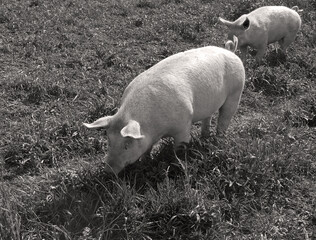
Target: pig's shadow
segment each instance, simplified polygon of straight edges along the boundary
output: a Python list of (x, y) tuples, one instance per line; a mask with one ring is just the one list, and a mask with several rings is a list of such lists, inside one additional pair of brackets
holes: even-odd
[[(186, 178), (186, 173), (190, 172), (190, 179), (194, 180), (200, 176), (204, 177), (217, 166), (221, 169), (224, 165), (225, 159), (219, 155), (223, 151), (216, 151), (211, 138), (201, 141), (197, 137), (188, 145), (188, 150), (182, 154), (175, 156), (171, 140), (163, 140), (156, 151), (149, 157), (128, 166), (117, 175), (107, 173), (103, 162), (99, 162), (91, 166), (91, 168), (84, 168), (79, 172), (70, 171), (53, 182), (52, 186), (55, 186), (49, 190), (49, 200), (44, 200), (42, 204), (36, 207), (35, 211), (41, 222), (58, 225), (63, 225), (67, 231), (81, 233), (86, 226), (99, 226), (104, 222), (100, 220), (99, 216), (107, 216), (103, 219), (109, 224), (124, 224), (124, 219), (116, 217), (116, 211), (122, 211), (123, 202), (128, 194), (128, 188), (134, 190), (139, 194), (144, 194), (150, 188), (158, 190), (159, 184), (165, 181), (167, 178), (176, 181), (182, 181)], [(183, 165), (189, 166), (189, 170), (184, 169)], [(177, 157), (182, 160), (180, 162)]]
[[(276, 67), (286, 63), (286, 54), (280, 49), (273, 48), (272, 50), (268, 49), (265, 56), (267, 64), (270, 67)], [(254, 59), (256, 55), (258, 51), (252, 48), (248, 48), (248, 52)], [(262, 60), (264, 61), (264, 57)]]
[(119, 173), (118, 177), (126, 180), (132, 183), (137, 190), (145, 190), (149, 186), (156, 189), (158, 183), (163, 182), (166, 177), (173, 178), (181, 178), (184, 174), (182, 169), (177, 158), (182, 158), (182, 156), (177, 153), (177, 156), (175, 154), (173, 148), (173, 143), (169, 140), (163, 140), (156, 151), (149, 156), (146, 156), (146, 158), (138, 161), (128, 166)]
[(128, 166), (119, 174), (119, 178), (127, 180), (135, 186), (137, 190), (141, 189), (144, 190), (149, 186), (156, 189), (158, 184), (162, 182), (167, 178), (175, 180), (184, 179), (186, 174), (190, 173), (190, 175), (199, 175), (203, 173), (207, 167), (212, 169), (216, 166), (207, 166), (212, 163), (216, 165), (216, 161), (208, 161), (207, 159), (213, 158), (212, 153), (219, 151), (220, 146), (225, 146), (221, 139), (217, 139), (216, 136), (201, 140), (197, 137), (193, 137), (186, 150), (181, 150), (176, 153), (174, 151), (173, 144), (170, 139), (162, 141), (156, 151), (152, 155), (152, 156), (137, 162)]
[(275, 49), (271, 51), (268, 51), (267, 54), (267, 58), (266, 56), (267, 64), (270, 67), (275, 67), (280, 66), (280, 65), (285, 63), (286, 61), (286, 54), (280, 49)]

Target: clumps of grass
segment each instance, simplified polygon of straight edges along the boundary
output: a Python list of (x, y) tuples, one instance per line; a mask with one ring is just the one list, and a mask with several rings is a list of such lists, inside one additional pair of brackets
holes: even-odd
[[(213, 143), (213, 139), (202, 141), (193, 136), (193, 140), (186, 154), (179, 158), (175, 157), (172, 149), (173, 145), (168, 141), (163, 143), (153, 160), (139, 162), (122, 172), (117, 178), (104, 172), (102, 166), (97, 166), (93, 169), (87, 169), (62, 175), (53, 183), (45, 200), (35, 206), (35, 211), (37, 218), (37, 237), (51, 237), (69, 239), (73, 238), (90, 239), (110, 238), (115, 239), (125, 238), (136, 239), (144, 238), (165, 239), (170, 237), (188, 239), (197, 239), (223, 236), (229, 232), (241, 236), (259, 236), (263, 231), (267, 237), (282, 236), (272, 230), (276, 224), (286, 226), (291, 223), (282, 222), (277, 222), (277, 216), (282, 216), (295, 225), (289, 215), (278, 210), (261, 209), (265, 206), (275, 204), (287, 204), (281, 196), (287, 196), (292, 188), (293, 181), (298, 170), (298, 161), (290, 163), (281, 159), (289, 159), (294, 151), (283, 144), (283, 140), (281, 135), (276, 134), (276, 137), (264, 136), (265, 140), (258, 138), (251, 139), (245, 138), (241, 142), (233, 144), (227, 140), (220, 143)], [(273, 213), (275, 217), (273, 221), (265, 225), (266, 230), (262, 230), (262, 224)], [(295, 233), (288, 229), (284, 236), (290, 236)], [(278, 157), (286, 153), (290, 157)], [(260, 229), (260, 233), (254, 231)]]
[(15, 137), (13, 142), (7, 145), (3, 152), (4, 166), (11, 174), (7, 174), (5, 177), (9, 179), (14, 176), (18, 176), (24, 174), (35, 175), (39, 173), (41, 168), (45, 166), (48, 167), (56, 167), (67, 158), (74, 158), (79, 152), (83, 155), (96, 154), (104, 154), (104, 142), (101, 137), (99, 138), (94, 136), (92, 137), (84, 134), (76, 123), (65, 122), (56, 126), (45, 126), (39, 122), (34, 130), (38, 134), (26, 134)]
[(151, 237), (156, 239), (160, 239), (171, 235), (194, 236), (203, 236), (213, 224), (213, 219), (220, 216), (214, 206), (205, 206), (202, 196), (203, 193), (185, 186), (181, 186), (181, 180), (177, 183), (167, 177), (163, 181), (156, 183), (157, 187), (153, 188), (144, 183), (145, 190), (144, 195), (139, 194), (135, 187), (134, 183), (138, 180), (136, 175), (131, 179), (128, 180), (114, 179), (105, 173), (101, 171), (91, 173), (87, 170), (80, 173), (70, 175), (54, 184), (49, 195), (46, 202), (36, 208), (35, 211), (40, 221), (38, 224), (44, 229), (50, 230), (53, 225), (55, 226), (55, 235), (59, 237), (79, 237), (85, 234), (95, 238), (110, 238), (112, 239), (123, 238), (139, 239), (141, 237)]
[[(143, 238), (164, 239), (171, 236), (192, 239), (197, 239), (220, 235), (230, 229), (241, 236), (245, 234), (255, 236), (253, 229), (257, 229), (261, 223), (247, 220), (245, 216), (260, 215), (263, 206), (271, 204), (285, 204), (280, 195), (287, 195), (290, 190), (297, 168), (294, 162), (289, 165), (287, 161), (280, 162), (277, 156), (270, 160), (271, 152), (277, 152), (281, 155), (286, 153), (281, 136), (270, 140), (268, 135), (264, 141), (256, 138), (251, 141), (245, 140), (247, 144), (241, 143), (229, 149), (225, 144), (216, 146), (210, 142), (193, 139), (192, 146), (182, 160), (172, 156), (177, 162), (168, 161), (173, 153), (170, 142), (163, 143), (157, 158), (162, 158), (137, 163), (115, 178), (103, 172), (101, 167), (98, 172), (83, 171), (70, 175), (56, 183), (51, 195), (51, 202), (42, 206), (38, 209), (39, 217), (44, 224), (48, 221), (58, 226), (66, 233), (60, 232), (60, 236), (66, 234), (70, 237), (81, 237), (88, 234), (90, 238)], [(276, 222), (268, 224), (266, 232), (267, 237), (278, 235), (271, 230)], [(171, 169), (173, 165), (177, 165), (173, 172)], [(289, 157), (294, 152), (290, 150)], [(293, 233), (287, 232), (287, 237)], [(243, 225), (238, 227), (241, 220)], [(261, 216), (262, 221), (267, 218)], [(152, 176), (159, 176), (159, 179)]]
[(31, 104), (39, 104), (43, 101), (45, 93), (45, 88), (43, 86), (39, 85), (34, 85), (36, 86), (32, 86), (28, 92), (26, 97), (25, 102)]
[(147, 192), (146, 196), (149, 200), (145, 206), (145, 220), (151, 224), (144, 225), (142, 231), (148, 234), (149, 237), (157, 239), (165, 239), (171, 236), (180, 236), (185, 239), (198, 239), (202, 237), (210, 236), (213, 232), (214, 225), (218, 222), (220, 216), (217, 205), (203, 200), (204, 196), (205, 198), (203, 191), (194, 189), (188, 186), (180, 186), (174, 181), (166, 178), (165, 181), (158, 185), (157, 191), (152, 189)]
[(178, 23), (173, 23), (170, 28), (175, 32), (184, 40), (191, 43), (196, 43), (198, 44), (200, 42), (199, 37), (200, 33), (205, 31), (205, 28), (201, 22), (187, 22), (181, 21)]
[(256, 9), (262, 6), (260, 2), (254, 2), (250, 0), (243, 0), (242, 3), (235, 3), (227, 6), (226, 8), (229, 8), (229, 13), (226, 13), (225, 19), (226, 18), (230, 20), (233, 21), (237, 19), (244, 14), (247, 14)]
[(121, 1), (112, 1), (114, 2), (110, 5), (110, 9), (112, 14), (124, 17), (126, 17), (130, 14), (131, 10), (131, 7), (129, 3), (123, 0), (119, 0)]
[(279, 49), (275, 49), (274, 51), (270, 51), (267, 55), (266, 60), (267, 60), (267, 64), (271, 67), (276, 67), (281, 65), (282, 64), (286, 63), (286, 55), (283, 51)]
[(29, 6), (30, 8), (34, 7), (38, 7), (40, 4), (39, 0), (32, 0), (31, 2), (30, 0)]
[(170, 4), (175, 3), (176, 4), (180, 4), (184, 2), (184, 0), (162, 0), (162, 2), (160, 3), (165, 4)]
[[(37, 164), (32, 157), (34, 153), (35, 149), (42, 151), (43, 149), (47, 150), (45, 146), (37, 144), (33, 145), (33, 146), (25, 142), (15, 142), (15, 144), (8, 147), (4, 153), (3, 155), (4, 159), (4, 166), (11, 171), (13, 171), (15, 175), (21, 175), (27, 173), (29, 173), (36, 174), (37, 170), (36, 164), (37, 166)], [(9, 177), (9, 175), (6, 176)]]
[(145, 0), (138, 0), (137, 4), (136, 2), (136, 7), (141, 8), (155, 8), (156, 6), (154, 2), (153, 1)]
[(108, 54), (101, 50), (97, 50), (96, 53), (97, 57), (102, 61), (104, 69), (105, 68), (109, 68), (115, 65), (116, 61), (115, 56), (115, 54)]
[(15, 239), (19, 240), (22, 239), (22, 221), (21, 216), (19, 213), (18, 204), (16, 203), (16, 199), (14, 199), (9, 188), (3, 184), (0, 184), (0, 206), (1, 204), (0, 213), (0, 234), (1, 238), (8, 239)]
[(117, 111), (117, 107), (115, 104), (113, 98), (112, 100), (112, 104), (107, 104), (101, 101), (97, 100), (96, 99), (94, 104), (93, 102), (93, 106), (87, 114), (89, 116), (87, 120), (90, 122), (94, 121), (99, 118), (102, 117), (106, 116), (110, 116), (114, 115)]
[(10, 21), (10, 20), (7, 15), (4, 11), (0, 11), (0, 24), (3, 24), (11, 22)]
[(73, 153), (73, 154), (78, 153), (78, 150), (82, 154), (96, 154), (104, 152), (103, 146), (104, 142), (96, 138), (91, 138), (87, 139), (87, 136), (82, 133), (81, 128), (76, 124), (66, 122), (54, 128), (49, 132), (49, 139), (56, 150), (56, 155), (57, 159), (62, 159), (62, 156), (66, 154), (67, 155)]
[(253, 76), (252, 82), (254, 89), (252, 89), (256, 92), (262, 92), (264, 95), (269, 96), (283, 96), (292, 97), (296, 95), (298, 91), (298, 89), (294, 86), (290, 84), (291, 79), (284, 74), (278, 74), (283, 71), (285, 71), (280, 68), (264, 68), (260, 67), (255, 73), (254, 78)]
[(297, 112), (293, 113), (292, 111), (285, 111), (284, 116), (285, 121), (289, 123), (291, 125), (295, 127), (307, 126), (312, 127), (316, 127), (316, 121), (315, 112), (312, 107), (311, 110), (311, 112), (301, 112), (301, 114), (300, 114)]
[[(305, 128), (295, 129), (289, 129), (286, 122), (283, 122), (280, 116), (273, 121), (269, 122), (264, 121), (260, 122), (254, 122), (252, 126), (247, 126), (247, 129), (251, 128), (255, 129), (257, 125), (259, 129), (264, 129), (265, 134), (260, 136), (252, 135), (252, 141), (248, 146), (248, 151), (252, 160), (260, 159), (260, 164), (261, 168), (265, 167), (268, 171), (266, 173), (262, 170), (260, 170), (270, 178), (273, 176), (279, 179), (294, 180), (299, 176), (311, 177), (315, 172), (315, 167), (313, 163), (312, 156), (316, 150), (316, 148), (314, 148), (307, 143), (313, 138), (313, 130), (309, 131)], [(307, 155), (301, 153), (308, 151)]]
[(300, 105), (296, 108), (292, 110), (293, 109), (286, 110), (284, 113), (284, 121), (288, 124), (294, 127), (300, 127), (305, 126), (312, 127), (316, 127), (316, 98), (311, 96), (310, 97), (304, 98), (300, 100)]
[[(292, 62), (292, 66), (291, 66), (295, 72), (292, 74), (296, 75), (300, 73), (300, 78), (306, 77), (309, 79), (315, 79), (316, 75), (316, 67), (314, 58), (312, 56), (314, 55), (303, 52), (299, 55), (297, 55), (293, 57)], [(312, 50), (311, 50), (312, 52), (314, 51)]]
[(37, 217), (37, 228), (42, 229), (36, 237), (45, 236), (50, 238), (54, 237), (50, 233), (54, 233), (55, 237), (69, 239), (83, 237), (86, 235), (90, 235), (94, 237), (100, 236), (100, 238), (108, 236), (125, 236), (125, 231), (122, 227), (125, 221), (126, 212), (137, 200), (130, 188), (122, 183), (116, 183), (112, 177), (106, 175), (100, 168), (92, 173), (88, 168), (80, 173), (70, 172), (68, 174), (52, 183), (50, 190), (45, 200), (40, 203), (35, 207), (34, 211)]
[(269, 69), (265, 69), (261, 72), (257, 72), (257, 77), (253, 79), (254, 90), (258, 92), (262, 92), (263, 94), (273, 96), (284, 95), (286, 91), (286, 83), (287, 85), (285, 78), (284, 80), (278, 79), (276, 75)]
[(60, 98), (67, 99), (74, 99), (78, 94), (74, 89), (69, 86), (60, 86), (57, 82), (57, 84), (49, 84), (36, 80), (26, 79), (22, 79), (15, 82), (9, 82), (4, 85), (8, 92), (9, 92), (14, 96), (18, 97), (26, 104), (32, 104), (39, 105), (50, 100), (56, 100)]

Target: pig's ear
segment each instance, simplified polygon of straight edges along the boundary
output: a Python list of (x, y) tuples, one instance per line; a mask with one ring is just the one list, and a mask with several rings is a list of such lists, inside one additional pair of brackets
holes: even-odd
[(245, 20), (242, 24), (243, 29), (245, 29), (245, 30), (249, 28), (250, 24), (250, 21), (248, 17), (247, 16)]
[(234, 34), (233, 36), (233, 40), (234, 44), (238, 44), (238, 39)]
[(236, 52), (238, 45), (238, 38), (234, 35), (233, 34), (233, 39), (234, 45), (235, 47), (233, 52)]
[(228, 27), (230, 27), (234, 25), (234, 23), (230, 21), (224, 19), (220, 17), (219, 16), (219, 21)]
[(145, 137), (145, 136), (141, 134), (140, 128), (140, 124), (136, 121), (134, 120), (130, 120), (126, 126), (122, 128), (122, 130), (120, 132), (123, 137), (130, 137), (136, 139), (140, 139)]
[(85, 123), (82, 124), (88, 128), (109, 128), (110, 122), (111, 124), (112, 116), (106, 116), (101, 118), (100, 118), (92, 123), (91, 124)]

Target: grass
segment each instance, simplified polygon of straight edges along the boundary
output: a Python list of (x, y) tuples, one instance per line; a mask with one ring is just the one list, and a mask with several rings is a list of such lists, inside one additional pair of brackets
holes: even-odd
[[(0, 88), (0, 113), (2, 117), (0, 130), (0, 239), (232, 239), (316, 239), (316, 114), (315, 15), (315, 0), (226, 1), (222, 3), (207, 0), (195, 1), (184, 0), (72, 1), (48, 0), (14, 1), (4, 0), (0, 12)], [(103, 131), (90, 131), (82, 127), (82, 122), (92, 121), (101, 116), (114, 114), (118, 107), (123, 90), (133, 78), (159, 61), (175, 53), (192, 48), (209, 45), (224, 46), (226, 28), (216, 23), (219, 15), (231, 20), (262, 5), (297, 5), (304, 10), (301, 14), (304, 25), (285, 56), (270, 45), (262, 66), (257, 66), (250, 55), (246, 65), (247, 80), (240, 107), (231, 124), (226, 139), (216, 139), (213, 134), (207, 139), (199, 139), (199, 124), (193, 126), (192, 139), (188, 151), (175, 157), (170, 139), (161, 141), (151, 158), (131, 165), (116, 177), (104, 172), (104, 157), (107, 151), (107, 140)], [(214, 133), (215, 117), (211, 128)]]

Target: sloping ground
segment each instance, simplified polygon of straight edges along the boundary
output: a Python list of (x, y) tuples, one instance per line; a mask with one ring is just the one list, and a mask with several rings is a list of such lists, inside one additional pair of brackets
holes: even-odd
[[(316, 238), (316, 180), (316, 58), (315, 49), (316, 4), (314, 0), (294, 1), (227, 1), (220, 3), (203, 0), (197, 2), (188, 0), (72, 1), (12, 1), (4, 0), (0, 12), (0, 116), (0, 239), (312, 239)], [(271, 45), (261, 67), (257, 65), (250, 55), (246, 65), (247, 80), (240, 107), (230, 126), (226, 139), (217, 139), (212, 135), (209, 139), (199, 140), (198, 123), (192, 130), (193, 139), (188, 152), (176, 159), (169, 140), (161, 141), (151, 159), (131, 165), (117, 177), (104, 173), (102, 161), (107, 150), (107, 141), (103, 131), (89, 131), (82, 127), (82, 123), (116, 112), (123, 89), (135, 76), (167, 56), (187, 49), (208, 45), (222, 46), (226, 39), (225, 28), (216, 22), (219, 15), (231, 20), (262, 5), (297, 5), (304, 10), (301, 14), (303, 26), (296, 40), (290, 47), (286, 56)], [(213, 117), (213, 131), (217, 120)]]

